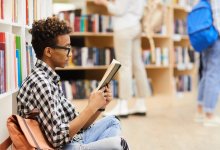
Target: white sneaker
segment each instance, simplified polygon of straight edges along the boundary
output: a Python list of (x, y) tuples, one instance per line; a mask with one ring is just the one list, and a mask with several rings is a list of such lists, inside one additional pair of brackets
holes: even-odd
[(108, 112), (104, 112), (103, 115), (106, 116), (114, 115), (119, 117), (126, 118), (128, 117), (128, 104), (127, 100), (118, 100), (117, 104), (116, 105), (112, 110)]
[(207, 116), (204, 120), (204, 121), (203, 125), (209, 127), (215, 127), (220, 126), (220, 118), (215, 116), (211, 118), (207, 118)]
[(134, 107), (129, 110), (129, 114), (131, 115), (146, 116), (147, 112), (145, 101), (145, 99), (137, 99)]
[(205, 116), (204, 115), (203, 113), (196, 113), (194, 119), (195, 122), (199, 123), (203, 123), (204, 121)]

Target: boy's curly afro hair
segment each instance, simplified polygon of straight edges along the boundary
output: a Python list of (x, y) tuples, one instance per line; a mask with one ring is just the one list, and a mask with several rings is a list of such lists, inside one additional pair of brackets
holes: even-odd
[(32, 25), (32, 29), (29, 30), (32, 36), (32, 40), (31, 42), (35, 52), (38, 59), (41, 59), (43, 55), (44, 49), (47, 47), (52, 47), (56, 45), (57, 40), (57, 36), (62, 35), (68, 34), (72, 31), (70, 27), (63, 21), (59, 20), (57, 17), (53, 16), (54, 17), (48, 17), (46, 20), (44, 19), (36, 21), (34, 21)]

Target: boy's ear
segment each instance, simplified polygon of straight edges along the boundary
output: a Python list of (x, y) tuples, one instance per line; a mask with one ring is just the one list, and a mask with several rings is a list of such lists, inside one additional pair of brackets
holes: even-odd
[(44, 54), (45, 56), (50, 58), (52, 55), (52, 48), (50, 47), (46, 47), (44, 50)]

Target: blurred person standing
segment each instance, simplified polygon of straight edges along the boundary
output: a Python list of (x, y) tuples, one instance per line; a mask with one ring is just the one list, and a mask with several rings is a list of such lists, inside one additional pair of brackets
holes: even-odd
[[(141, 52), (141, 35), (142, 31), (141, 24), (141, 19), (143, 15), (145, 3), (146, 0), (116, 0), (112, 1), (102, 0), (93, 0), (98, 5), (104, 5), (107, 9), (109, 13), (113, 15), (114, 44), (115, 52), (117, 60), (121, 62), (122, 66), (119, 72), (119, 99), (116, 105), (110, 112), (106, 112), (104, 115), (108, 116), (109, 115), (114, 115), (122, 117), (126, 117), (130, 114), (141, 115), (145, 116), (147, 111), (145, 102), (147, 95), (148, 90), (146, 70), (142, 61)], [(136, 98), (136, 102), (134, 106), (131, 110), (128, 110), (128, 100), (132, 99), (132, 78), (133, 74), (135, 79), (137, 89)]]
[[(220, 88), (220, 80), (219, 76), (220, 72), (220, 38), (218, 38), (218, 39), (212, 46), (205, 50), (201, 53), (203, 70), (202, 68), (202, 76), (199, 85), (198, 94), (198, 98), (197, 113), (195, 119), (196, 122), (200, 122), (204, 124), (204, 126), (220, 126), (220, 118), (219, 118), (214, 115), (214, 111), (216, 107), (219, 96)], [(220, 32), (220, 0), (210, 0), (212, 11), (214, 23), (214, 25), (218, 32)]]

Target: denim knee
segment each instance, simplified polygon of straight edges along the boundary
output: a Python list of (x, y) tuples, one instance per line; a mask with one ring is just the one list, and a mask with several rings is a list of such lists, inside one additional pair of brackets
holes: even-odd
[(120, 121), (118, 117), (113, 115), (111, 116), (106, 116), (105, 119), (109, 121), (110, 122), (112, 122), (110, 123), (116, 125), (116, 124), (120, 125)]
[(118, 123), (120, 123), (120, 121), (119, 117), (113, 115), (112, 117), (112, 121), (113, 120)]

